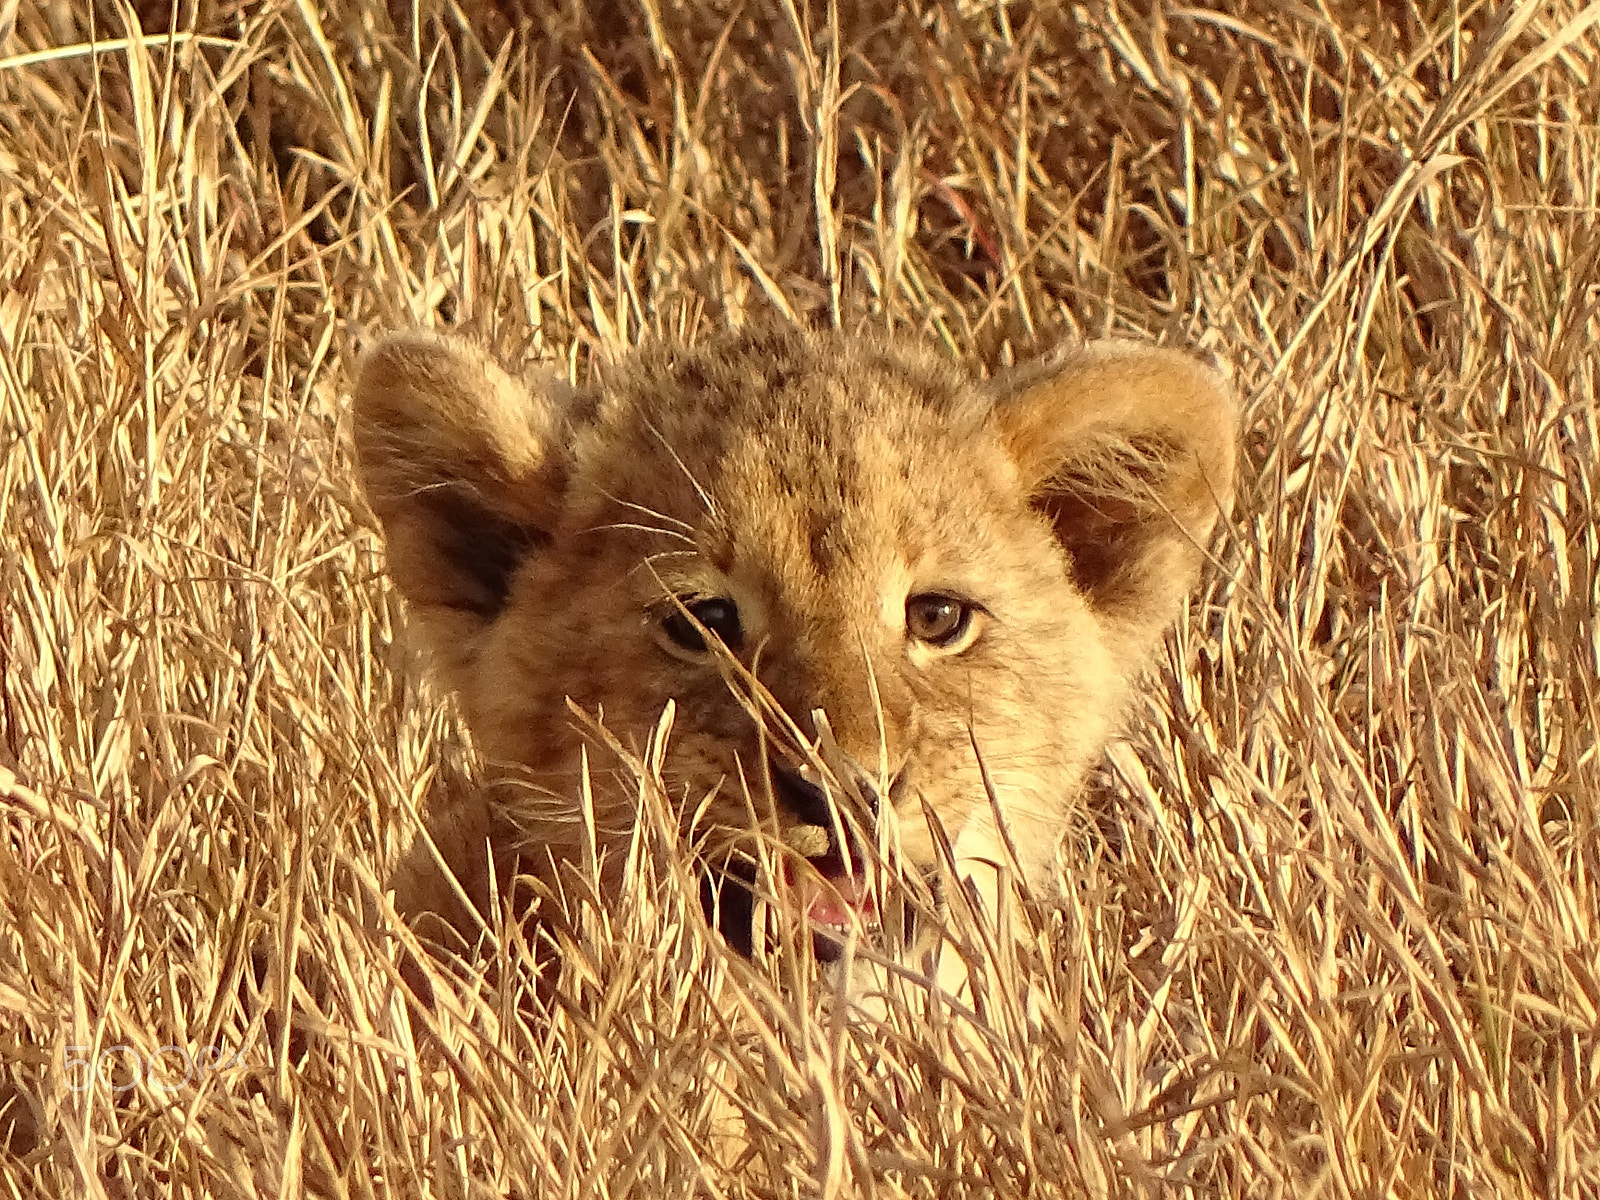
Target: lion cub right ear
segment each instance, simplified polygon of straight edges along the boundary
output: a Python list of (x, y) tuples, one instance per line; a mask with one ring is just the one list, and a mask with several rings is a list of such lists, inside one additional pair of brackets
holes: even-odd
[(1215, 369), (1180, 351), (1106, 338), (997, 378), (995, 418), (1035, 510), (1048, 519), (1071, 564), (1073, 578), (1097, 612), (1135, 649), (1147, 645), (1179, 611), (1185, 595), (1196, 581), (1206, 542), (1232, 500), (1239, 408), (1230, 383)]
[(470, 655), (475, 638), (505, 604), (517, 566), (531, 549), (547, 539), (567, 479), (565, 403), (558, 388), (538, 393), (506, 374), (484, 351), (466, 341), (419, 331), (387, 337), (361, 359), (353, 394), (355, 440), (365, 496), (384, 529), (389, 571), (431, 647), (449, 662)]

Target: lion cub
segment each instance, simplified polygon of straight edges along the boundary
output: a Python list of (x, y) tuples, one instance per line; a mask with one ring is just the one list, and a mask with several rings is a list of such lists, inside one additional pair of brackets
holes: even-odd
[[(507, 781), (490, 792), (483, 823), (503, 880), (517, 871), (553, 878), (583, 854), (587, 827), (579, 805), (586, 750), (596, 829), (618, 865), (635, 820), (640, 786), (574, 709), (598, 718), (623, 745), (640, 750), (670, 701), (676, 709), (660, 775), (711, 873), (736, 881), (718, 888), (719, 922), (735, 945), (750, 948), (751, 839), (766, 836), (788, 855), (783, 874), (825, 957), (838, 935), (876, 924), (872, 865), (891, 857), (932, 877), (949, 859), (991, 905), (1005, 869), (1048, 898), (1067, 810), (1117, 722), (1131, 680), (1190, 588), (1233, 481), (1236, 407), (1226, 382), (1186, 354), (1122, 341), (1092, 342), (989, 380), (910, 342), (766, 326), (690, 345), (660, 344), (634, 353), (588, 392), (511, 376), (470, 342), (417, 331), (388, 338), (363, 359), (354, 393), (356, 443), (367, 496), (386, 533), (389, 570), (486, 758)], [(413, 908), (448, 907), (444, 895), (411, 899)], [(472, 875), (471, 848), (461, 847), (457, 874)]]

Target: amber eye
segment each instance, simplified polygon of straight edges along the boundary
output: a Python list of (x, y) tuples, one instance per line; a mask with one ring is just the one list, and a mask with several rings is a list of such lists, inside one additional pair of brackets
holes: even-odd
[(939, 648), (949, 648), (961, 641), (968, 634), (973, 622), (974, 606), (958, 599), (942, 594), (924, 594), (909, 598), (906, 605), (906, 624), (909, 635), (914, 639)]
[(677, 646), (692, 653), (703, 654), (707, 652), (708, 646), (700, 630), (685, 614), (685, 610), (710, 632), (718, 636), (729, 649), (737, 649), (742, 642), (742, 631), (737, 608), (733, 601), (725, 598), (711, 598), (684, 602), (682, 609), (675, 607), (662, 619), (662, 629)]

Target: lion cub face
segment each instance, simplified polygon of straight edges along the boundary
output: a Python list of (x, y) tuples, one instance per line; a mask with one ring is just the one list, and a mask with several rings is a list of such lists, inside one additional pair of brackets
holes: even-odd
[[(534, 868), (578, 857), (585, 838), (578, 805), (585, 748), (601, 837), (623, 843), (632, 827), (639, 786), (568, 705), (596, 717), (624, 745), (640, 751), (670, 701), (676, 709), (661, 774), (684, 819), (722, 855), (763, 827), (813, 863), (799, 890), (815, 922), (842, 925), (865, 909), (859, 839), (892, 826), (897, 854), (928, 870), (939, 860), (937, 826), (968, 873), (1016, 860), (1031, 885), (1046, 888), (1067, 805), (1113, 728), (1129, 680), (1194, 581), (1204, 544), (1232, 487), (1235, 411), (1219, 375), (1179, 352), (1100, 342), (985, 383), (931, 351), (896, 342), (767, 328), (689, 346), (659, 346), (634, 354), (591, 393), (516, 381), (469, 343), (416, 332), (386, 340), (364, 359), (355, 392), (356, 437), (367, 494), (386, 531), (389, 568), (487, 758), (511, 779), (497, 795), (497, 836)], [(828, 796), (849, 795), (851, 834)]]

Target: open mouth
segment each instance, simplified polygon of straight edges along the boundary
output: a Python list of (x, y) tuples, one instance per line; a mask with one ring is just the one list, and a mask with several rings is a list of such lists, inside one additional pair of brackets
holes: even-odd
[[(882, 925), (868, 867), (859, 854), (847, 862), (842, 853), (830, 852), (801, 859), (790, 859), (785, 869), (790, 912), (802, 917), (810, 932), (812, 951), (819, 962), (830, 963), (841, 957), (848, 938), (875, 935)], [(701, 890), (707, 916), (730, 945), (747, 958), (753, 953), (757, 907), (755, 900), (756, 871), (753, 863), (731, 862), (706, 877)]]
[[(784, 847), (782, 874), (788, 919), (778, 923), (792, 929), (803, 920), (802, 929), (809, 930), (813, 954), (821, 962), (837, 961), (850, 937), (875, 936), (882, 926), (869, 858), (862, 852), (856, 828), (844, 826), (825, 789), (810, 779), (787, 769), (773, 771), (772, 782), (784, 808), (798, 820), (782, 832)], [(715, 870), (715, 881), (709, 875), (701, 893), (708, 916), (730, 945), (747, 957), (753, 952), (759, 918), (755, 890), (758, 872), (754, 863), (736, 856)], [(875, 814), (876, 802), (862, 805)]]
[(872, 934), (880, 929), (880, 920), (877, 901), (860, 857), (849, 863), (837, 852), (805, 860), (810, 869), (790, 870), (790, 881), (797, 904), (812, 932), (813, 952), (822, 963), (834, 961), (842, 954), (844, 944), (851, 934)]

